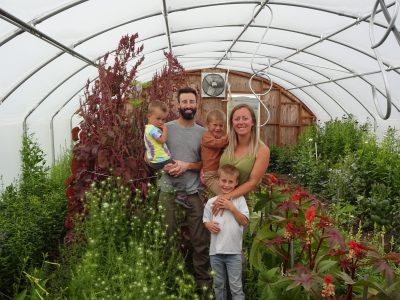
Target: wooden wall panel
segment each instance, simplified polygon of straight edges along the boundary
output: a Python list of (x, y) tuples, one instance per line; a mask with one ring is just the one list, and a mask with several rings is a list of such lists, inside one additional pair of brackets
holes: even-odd
[(267, 125), (263, 127), (262, 128), (260, 132), (260, 139), (264, 141), (267, 145), (275, 144), (279, 134), (279, 125)]
[(213, 98), (203, 98), (200, 100), (201, 104), (196, 115), (198, 123), (203, 125), (204, 127), (206, 124), (206, 117), (208, 112), (215, 109), (219, 109), (223, 111), (224, 111), (225, 115), (227, 113), (226, 102), (224, 99), (218, 98), (219, 99)]
[[(277, 89), (272, 89), (270, 93), (266, 96), (262, 96), (261, 98), (263, 102), (267, 107), (269, 110), (270, 114), (270, 118), (269, 123), (271, 124), (275, 124), (279, 123), (279, 115), (280, 95), (280, 91)], [(260, 105), (260, 109), (261, 121), (263, 122), (265, 121), (267, 117), (267, 113), (262, 105)]]
[(297, 127), (281, 127), (280, 130), (280, 146), (287, 146), (296, 144), (298, 140), (299, 128)]
[(300, 105), (297, 103), (281, 103), (281, 111), (280, 109), (281, 116), (280, 118), (281, 124), (286, 125), (300, 125)]
[[(274, 144), (280, 146), (291, 145), (297, 143), (299, 134), (307, 126), (315, 122), (315, 116), (301, 101), (278, 85), (274, 84), (273, 88), (267, 96), (262, 96), (261, 98), (268, 108), (271, 114), (269, 122), (266, 126), (260, 128), (260, 138), (268, 145)], [(215, 109), (220, 109), (226, 113), (227, 102), (226, 98), (201, 98), (201, 72), (227, 72), (223, 69), (202, 69), (188, 72), (188, 77), (189, 85), (194, 88), (199, 92), (200, 104), (196, 117), (196, 121), (201, 124), (205, 125), (206, 116), (209, 111)], [(241, 94), (253, 94), (248, 86), (248, 82), (251, 75), (245, 73), (234, 71), (230, 71), (229, 78), (232, 93)], [(254, 78), (252, 87), (259, 93), (265, 92), (268, 88), (270, 84), (264, 79)], [(265, 122), (267, 115), (263, 106), (260, 106), (260, 117), (261, 123)]]

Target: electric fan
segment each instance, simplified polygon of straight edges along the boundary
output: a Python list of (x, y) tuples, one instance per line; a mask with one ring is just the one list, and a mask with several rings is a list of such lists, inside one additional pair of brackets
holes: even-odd
[(225, 73), (202, 73), (202, 97), (220, 97), (224, 98), (225, 96)]

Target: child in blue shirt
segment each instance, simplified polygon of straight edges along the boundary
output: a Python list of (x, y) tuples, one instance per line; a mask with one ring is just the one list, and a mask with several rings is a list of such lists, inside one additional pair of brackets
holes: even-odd
[[(150, 102), (147, 115), (148, 123), (145, 127), (144, 140), (146, 151), (146, 159), (151, 168), (155, 170), (159, 170), (169, 163), (175, 163), (169, 150), (166, 144), (167, 136), (167, 126), (164, 124), (168, 115), (168, 108), (165, 102), (156, 100), (151, 102)], [(189, 201), (188, 201), (184, 183), (181, 177), (171, 177), (171, 183), (176, 191), (176, 197), (175, 202), (189, 209), (193, 207)]]

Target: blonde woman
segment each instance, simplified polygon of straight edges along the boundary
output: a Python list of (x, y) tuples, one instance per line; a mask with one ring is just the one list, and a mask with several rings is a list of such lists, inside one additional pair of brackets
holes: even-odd
[(240, 171), (239, 181), (239, 185), (232, 191), (226, 194), (220, 195), (214, 205), (212, 210), (215, 215), (220, 208), (224, 209), (224, 199), (230, 199), (245, 195), (254, 189), (258, 185), (265, 174), (269, 164), (270, 154), (270, 149), (257, 137), (256, 119), (255, 114), (252, 108), (245, 104), (239, 104), (233, 108), (229, 117), (229, 131), (228, 135), (229, 143), (221, 157), (220, 162), (220, 166), (230, 164), (236, 167)]

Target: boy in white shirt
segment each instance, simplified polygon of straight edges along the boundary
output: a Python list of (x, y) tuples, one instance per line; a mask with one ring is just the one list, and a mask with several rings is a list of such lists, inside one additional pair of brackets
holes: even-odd
[[(225, 300), (227, 292), (225, 284), (226, 280), (226, 275), (228, 276), (230, 289), (233, 300), (240, 300), (245, 299), (242, 284), (242, 253), (243, 227), (248, 224), (249, 218), (249, 212), (245, 198), (242, 196), (231, 200), (223, 199), (218, 200), (220, 207), (225, 209), (222, 217), (220, 214), (212, 215), (212, 207), (217, 199), (217, 197), (210, 198), (205, 207), (203, 217), (203, 222), (211, 234), (210, 253), (210, 261), (212, 269), (215, 273), (214, 278), (214, 289), (217, 300)], [(237, 168), (231, 165), (224, 165), (219, 168), (218, 173), (218, 184), (223, 195), (232, 191), (238, 185), (239, 171)]]

